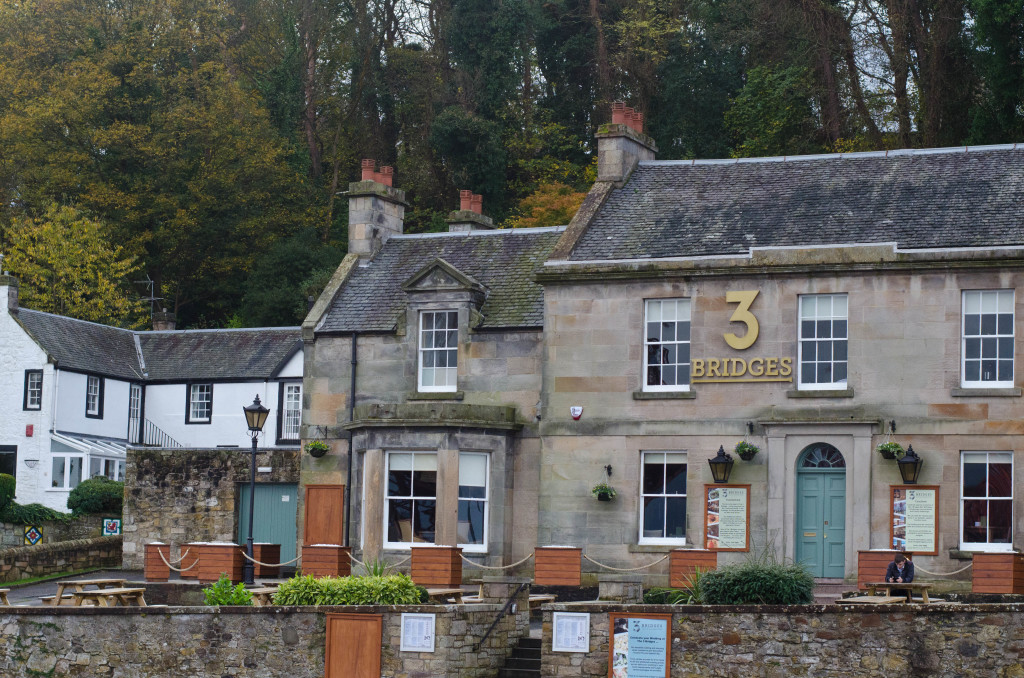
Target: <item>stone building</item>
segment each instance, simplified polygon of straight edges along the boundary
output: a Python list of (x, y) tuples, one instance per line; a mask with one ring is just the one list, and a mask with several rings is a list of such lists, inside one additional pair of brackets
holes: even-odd
[[(1013, 550), (1024, 512), (1016, 508), (1024, 479), (1015, 469), (1015, 452), (1024, 447), (1017, 329), (1024, 311), (1024, 147), (1010, 146), (713, 161), (656, 161), (654, 144), (626, 109), (600, 130), (598, 180), (566, 229), (493, 230), (470, 209), (452, 213), (453, 233), (402, 236), (403, 193), (372, 170), (350, 188), (350, 253), (305, 323), (305, 436), (331, 440), (331, 454), (303, 460), (303, 484), (349, 487), (348, 539), (359, 557), (394, 557), (416, 542), (463, 545), (467, 557), (489, 564), (512, 563), (542, 544), (570, 544), (612, 567), (638, 567), (677, 547), (721, 548), (720, 561), (735, 561), (763, 552), (804, 561), (818, 577), (854, 577), (858, 550), (905, 548), (932, 572), (959, 569), (971, 552)], [(761, 449), (749, 462), (736, 459), (727, 483), (714, 483), (708, 461), (743, 440)], [(914, 487), (903, 481), (898, 460), (883, 459), (876, 446), (893, 441), (919, 455)], [(604, 480), (618, 491), (613, 501), (596, 502), (590, 488)], [(664, 580), (665, 563), (646, 570), (652, 581)]]

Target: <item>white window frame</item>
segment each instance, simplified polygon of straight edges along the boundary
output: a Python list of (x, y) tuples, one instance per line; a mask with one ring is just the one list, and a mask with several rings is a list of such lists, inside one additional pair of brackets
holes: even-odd
[(23, 410), (28, 411), (37, 411), (41, 410), (42, 402), (42, 394), (43, 374), (42, 370), (26, 370), (25, 375), (25, 387)]
[[(692, 299), (683, 298), (646, 299), (644, 306), (643, 345), (643, 392), (686, 392), (690, 390), (692, 377), (691, 349), (692, 321)], [(655, 346), (674, 347), (676, 358), (672, 363), (662, 363), (652, 366), (671, 365), (677, 369), (686, 366), (688, 376), (686, 383), (666, 384), (649, 384), (650, 352)], [(664, 323), (675, 323), (673, 339), (668, 340), (664, 339)], [(648, 326), (653, 323), (659, 323), (657, 337), (652, 337)], [(679, 339), (681, 323), (685, 323), (686, 335), (685, 339)], [(685, 349), (686, 360), (679, 360), (679, 353)]]
[(671, 537), (655, 537), (645, 536), (644, 523), (644, 501), (646, 497), (660, 497), (665, 499), (665, 512), (663, 516), (663, 526), (662, 531), (664, 535), (664, 520), (668, 513), (667, 508), (667, 501), (668, 497), (677, 498), (682, 498), (684, 503), (684, 525), (688, 523), (687, 508), (686, 509), (689, 486), (689, 480), (687, 476), (687, 492), (681, 495), (664, 492), (664, 485), (661, 493), (644, 493), (644, 471), (648, 457), (655, 457), (660, 455), (663, 468), (668, 462), (668, 455), (680, 455), (687, 466), (687, 475), (689, 462), (686, 452), (674, 450), (651, 450), (649, 451), (641, 451), (638, 496), (638, 544), (683, 545), (687, 543), (685, 536), (681, 538)]
[(131, 384), (129, 390), (129, 420), (141, 420), (142, 386), (138, 384)]
[[(1015, 317), (1015, 292), (1011, 289), (1000, 289), (996, 290), (962, 290), (961, 325), (961, 387), (966, 388), (1010, 388), (1014, 387)], [(981, 372), (984, 361), (986, 340), (995, 341), (997, 356), (996, 379), (986, 380)], [(968, 380), (968, 340), (981, 340), (980, 358), (971, 358), (970, 362), (981, 362), (978, 380)], [(1006, 359), (999, 360), (999, 344), (1009, 340), (1010, 379), (1006, 380), (998, 380), (999, 363)], [(992, 309), (997, 316), (997, 325), (995, 334), (983, 334), (981, 330), (981, 316), (988, 315), (984, 312), (987, 304), (993, 304)], [(978, 334), (967, 335), (967, 315), (979, 315)], [(999, 332), (998, 323), (998, 315), (1010, 313), (1009, 333)], [(977, 308), (978, 313), (968, 314), (968, 305)]]
[[(458, 311), (453, 309), (443, 310), (421, 311), (419, 317), (419, 341), (417, 378), (419, 392), (457, 392), (458, 356)], [(456, 364), (439, 367), (435, 365), (425, 366), (425, 362), (435, 362), (438, 356), (443, 356), (446, 364), (451, 351), (455, 352)], [(436, 318), (444, 318), (445, 325), (444, 329), (437, 329)], [(427, 316), (433, 319), (431, 330), (425, 328)], [(440, 374), (444, 376), (444, 384), (437, 385), (437, 378)], [(454, 345), (450, 343), (450, 333), (454, 333), (455, 339)], [(438, 345), (438, 339), (443, 339), (443, 345)], [(454, 318), (454, 327), (448, 324)]]
[[(828, 294), (815, 294), (799, 295), (797, 329), (798, 336), (797, 377), (797, 390), (845, 390), (849, 388), (849, 301), (847, 293), (830, 293)], [(804, 372), (804, 351), (813, 343), (815, 347), (815, 359), (812, 363), (815, 367), (815, 379), (817, 375), (816, 365), (824, 363), (832, 365), (832, 381), (827, 383), (806, 382)], [(828, 321), (831, 325), (829, 338), (818, 337), (816, 332), (814, 337), (805, 337), (803, 325), (805, 321), (815, 322)], [(818, 344), (828, 341), (830, 345), (830, 356), (828, 360), (818, 360)], [(836, 339), (846, 342), (846, 360), (835, 359)], [(844, 321), (846, 325), (845, 336), (840, 338), (835, 337), (835, 321)], [(841, 380), (835, 380), (835, 367), (839, 364), (845, 365), (846, 377)], [(813, 298), (815, 309), (813, 316), (805, 316), (805, 301), (810, 302)], [(829, 300), (828, 313), (820, 312), (820, 304), (825, 299)], [(837, 302), (842, 299), (842, 313), (837, 312)]]
[(283, 383), (281, 413), (281, 430), (280, 439), (285, 440), (300, 440), (302, 405), (302, 384), (299, 382)]
[[(437, 471), (438, 457), (436, 450), (395, 450), (386, 452), (384, 461), (383, 524), (384, 549), (409, 550), (415, 544), (428, 544), (437, 542), (418, 542), (413, 540), (415, 516), (415, 500), (435, 501), (435, 540), (439, 522), (441, 518), (439, 509), (437, 493), (440, 479)], [(391, 458), (397, 455), (412, 455), (412, 468), (415, 473), (417, 456), (430, 456), (434, 458), (435, 480), (435, 495), (431, 497), (415, 495), (414, 490), (415, 482), (414, 477), (411, 482), (410, 495), (391, 495), (388, 478), (391, 470)], [(388, 523), (391, 500), (409, 500), (413, 502), (411, 514), (410, 541), (389, 542)]]
[[(968, 450), (961, 451), (960, 460), (959, 500), (958, 539), (961, 550), (979, 552), (1014, 552), (1013, 540), (1015, 532), (1015, 524), (1013, 516), (1014, 472), (1013, 453), (1008, 451), (985, 451)], [(970, 542), (964, 540), (964, 508), (966, 500), (982, 500), (989, 501), (993, 499), (1000, 501), (1009, 501), (1011, 508), (1011, 539), (1009, 543)], [(964, 497), (964, 467), (969, 455), (986, 455), (986, 467), (992, 463), (1009, 461), (1011, 466), (1010, 497)]]
[[(124, 475), (125, 461), (115, 458), (90, 455), (88, 477), (91, 478), (103, 476), (116, 481), (123, 481)], [(97, 463), (100, 465), (99, 472), (94, 472), (93, 465)]]
[[(186, 423), (193, 424), (209, 424), (212, 420), (213, 388), (213, 384), (209, 382), (202, 382), (200, 383), (189, 383), (188, 388), (187, 413)], [(196, 416), (196, 406), (204, 403), (206, 407), (206, 416)], [(205, 394), (207, 398), (203, 400), (198, 399), (197, 396)]]
[(86, 410), (86, 416), (93, 418), (102, 418), (102, 404), (103, 386), (101, 377), (93, 375), (87, 375)]
[[(86, 466), (86, 455), (82, 453), (76, 453), (60, 452), (62, 453), (52, 455), (50, 485), (47, 489), (51, 491), (68, 491), (75, 488), (80, 483), (88, 478), (88, 470)], [(53, 463), (59, 459), (63, 460), (63, 484), (58, 486), (54, 486)], [(78, 482), (73, 485), (71, 483), (71, 459), (78, 459), (80, 467)]]
[[(458, 544), (465, 552), (486, 553), (488, 548), (489, 529), (490, 469), (490, 455), (484, 452), (459, 452), (460, 473), (458, 491), (458, 501), (461, 508), (463, 502), (483, 503), (483, 531), (482, 544)], [(484, 467), (484, 498), (462, 498), (461, 491), (462, 467), (464, 460), (471, 457), (476, 458), (483, 457)]]

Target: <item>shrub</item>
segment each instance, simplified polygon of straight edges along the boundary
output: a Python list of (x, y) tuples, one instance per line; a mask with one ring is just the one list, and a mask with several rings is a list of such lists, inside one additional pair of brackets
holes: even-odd
[(280, 585), (273, 599), (275, 604), (282, 605), (391, 605), (418, 604), (421, 600), (421, 589), (404, 573), (380, 576), (368, 576), (330, 577), (316, 578), (311, 575), (293, 577)]
[(4, 512), (12, 501), (15, 495), (16, 486), (16, 482), (14, 477), (8, 474), (0, 474), (0, 515)]
[(205, 605), (209, 606), (232, 605), (252, 605), (252, 595), (242, 582), (234, 586), (226, 574), (222, 574), (218, 581), (203, 589), (205, 600)]
[(704, 604), (703, 581), (708, 571), (696, 566), (693, 574), (686, 578), (684, 586), (679, 588), (669, 588), (655, 587), (644, 592), (644, 602), (650, 604), (684, 605)]
[(784, 564), (759, 560), (753, 560), (740, 564), (727, 566), (704, 573), (701, 578), (700, 586), (705, 604), (739, 605), (744, 604), (775, 604), (784, 605), (813, 603), (814, 581), (811, 573), (801, 564)]
[(0, 522), (28, 525), (36, 525), (46, 522), (69, 522), (73, 519), (71, 514), (63, 513), (37, 503), (22, 505), (12, 501), (5, 510), (0, 511)]
[(97, 476), (82, 482), (70, 492), (67, 502), (68, 507), (74, 516), (93, 514), (121, 515), (123, 506), (124, 490), (123, 482), (113, 481), (104, 476)]

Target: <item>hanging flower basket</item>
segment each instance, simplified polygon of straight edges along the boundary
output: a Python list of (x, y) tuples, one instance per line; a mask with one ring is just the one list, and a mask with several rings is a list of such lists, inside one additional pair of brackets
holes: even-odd
[(591, 493), (600, 501), (609, 501), (617, 495), (615, 489), (606, 483), (602, 482), (594, 486)]
[(904, 451), (901, 445), (893, 441), (887, 441), (879, 444), (876, 449), (881, 455), (885, 459), (891, 460), (900, 458), (904, 455)]
[(325, 455), (329, 450), (329, 446), (325, 441), (319, 440), (312, 440), (305, 445), (305, 449), (309, 454), (315, 458), (319, 458)]
[(735, 446), (734, 451), (743, 461), (749, 461), (753, 459), (756, 454), (760, 451), (759, 447), (746, 441), (741, 441)]

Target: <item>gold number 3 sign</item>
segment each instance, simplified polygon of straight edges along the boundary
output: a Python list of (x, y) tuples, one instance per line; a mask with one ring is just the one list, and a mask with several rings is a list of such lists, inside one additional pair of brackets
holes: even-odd
[(757, 296), (759, 291), (731, 291), (726, 294), (726, 302), (739, 304), (730, 318), (730, 322), (739, 322), (746, 325), (746, 331), (742, 338), (733, 333), (725, 333), (723, 336), (727, 344), (734, 349), (739, 350), (746, 349), (753, 345), (759, 334), (759, 325), (757, 319), (749, 310), (751, 305)]

